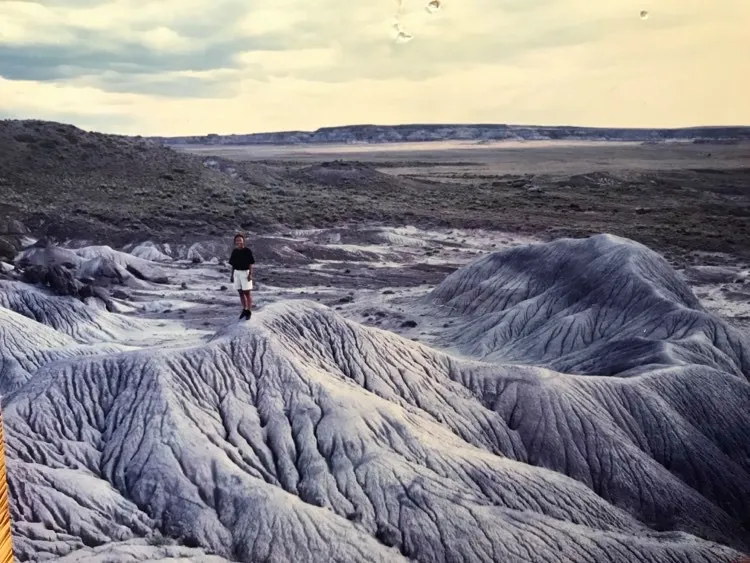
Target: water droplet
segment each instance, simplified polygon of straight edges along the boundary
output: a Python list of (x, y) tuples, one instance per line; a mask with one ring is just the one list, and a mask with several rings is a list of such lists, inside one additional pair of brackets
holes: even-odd
[(413, 38), (414, 36), (402, 29), (401, 25), (398, 22), (393, 25), (393, 27), (396, 33), (395, 37), (396, 43), (409, 43)]
[(640, 17), (643, 21), (644, 20), (648, 19), (649, 15), (649, 12), (645, 10), (642, 10), (640, 13)]
[(442, 4), (441, 0), (430, 0), (427, 5), (425, 10), (429, 13), (434, 13), (440, 10), (442, 6)]

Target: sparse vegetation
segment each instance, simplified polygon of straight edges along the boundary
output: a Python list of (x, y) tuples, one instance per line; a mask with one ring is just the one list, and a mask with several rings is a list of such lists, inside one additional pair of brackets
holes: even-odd
[(428, 227), (486, 228), (554, 236), (580, 236), (603, 231), (626, 236), (645, 243), (673, 257), (690, 250), (723, 251), (750, 258), (750, 168), (648, 170), (566, 175), (497, 174), (468, 167), (451, 171), (428, 169), (416, 157), (410, 162), (403, 153), (389, 161), (380, 155), (375, 163), (327, 158), (323, 154), (318, 161), (235, 161), (173, 150), (143, 139), (84, 132), (72, 126), (38, 121), (1, 121), (0, 126), (0, 214), (21, 220), (34, 232), (52, 237), (89, 239), (118, 244), (138, 239), (212, 235), (239, 228), (261, 231), (283, 224), (289, 227), (322, 227), (365, 222), (406, 223)]

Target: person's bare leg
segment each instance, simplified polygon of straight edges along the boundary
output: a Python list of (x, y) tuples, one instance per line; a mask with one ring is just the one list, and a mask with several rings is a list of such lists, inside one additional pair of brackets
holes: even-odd
[(237, 292), (239, 293), (240, 298), (243, 309), (245, 309), (247, 308), (246, 301), (245, 292), (241, 291)]
[(246, 307), (249, 311), (252, 307), (252, 303), (251, 292), (249, 291), (245, 291), (244, 293), (245, 297)]

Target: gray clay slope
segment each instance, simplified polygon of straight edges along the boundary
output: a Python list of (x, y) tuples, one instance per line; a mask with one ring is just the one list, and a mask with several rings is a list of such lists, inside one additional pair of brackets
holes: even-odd
[[(115, 352), (26, 363), (27, 381), (4, 398), (3, 410), (15, 547), (19, 561), (111, 549), (110, 556), (155, 529), (189, 547), (238, 561), (566, 561), (731, 562), (750, 549), (750, 431), (747, 339), (704, 310), (663, 260), (649, 250), (625, 240), (604, 236), (513, 249), (484, 258), (448, 277), (426, 300), (436, 315), (451, 315), (461, 327), (445, 335), (470, 358), (461, 359), (380, 330), (365, 328), (314, 302), (299, 301), (275, 303), (254, 314), (252, 322), (231, 326), (202, 346)], [(95, 322), (77, 307), (61, 307), (67, 299), (35, 296), (17, 313), (0, 308), (15, 324), (0, 340), (1, 356), (25, 360), (27, 346), (65, 347), (81, 329), (54, 337), (46, 326), (75, 327)], [(149, 558), (163, 557), (164, 548), (152, 546)]]

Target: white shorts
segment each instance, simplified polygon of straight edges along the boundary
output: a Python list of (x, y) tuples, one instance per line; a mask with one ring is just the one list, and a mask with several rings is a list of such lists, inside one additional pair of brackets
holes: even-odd
[(240, 291), (248, 291), (253, 289), (253, 285), (252, 280), (248, 280), (249, 271), (234, 270), (234, 279), (233, 281), (234, 289)]

